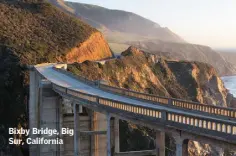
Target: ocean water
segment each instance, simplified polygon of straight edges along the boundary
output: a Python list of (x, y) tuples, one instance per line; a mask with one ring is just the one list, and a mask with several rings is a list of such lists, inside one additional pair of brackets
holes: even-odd
[(234, 96), (235, 98), (236, 96), (236, 76), (225, 76), (227, 77), (222, 77), (222, 79), (226, 88), (230, 91), (230, 94), (231, 92)]

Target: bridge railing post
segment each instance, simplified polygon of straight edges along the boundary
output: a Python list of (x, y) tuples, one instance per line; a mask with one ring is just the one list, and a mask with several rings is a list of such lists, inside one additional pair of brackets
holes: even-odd
[(161, 113), (161, 119), (164, 121), (168, 120), (167, 119), (167, 112), (164, 110), (162, 110)]
[(100, 88), (100, 80), (98, 80), (97, 83), (97, 87)]
[(99, 98), (100, 97), (96, 96), (96, 103), (99, 104)]
[(173, 101), (170, 97), (168, 100), (168, 105), (173, 105)]

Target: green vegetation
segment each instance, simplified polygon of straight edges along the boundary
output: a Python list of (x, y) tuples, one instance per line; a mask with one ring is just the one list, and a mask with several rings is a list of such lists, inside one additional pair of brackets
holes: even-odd
[(77, 19), (69, 16), (55, 8), (51, 5), (47, 3), (39, 2), (31, 2), (15, 1), (11, 2), (7, 1), (0, 2), (0, 8), (1, 12), (0, 16), (1, 20), (0, 27), (0, 41), (5, 45), (12, 47), (17, 50), (17, 55), (20, 56), (23, 61), (32, 64), (37, 62), (55, 61), (55, 57), (57, 60), (64, 59), (62, 55), (71, 48), (84, 41), (96, 30), (85, 24)]

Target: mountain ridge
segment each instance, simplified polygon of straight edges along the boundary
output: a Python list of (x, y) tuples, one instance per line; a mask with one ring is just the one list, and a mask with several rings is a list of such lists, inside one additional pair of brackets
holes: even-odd
[(134, 46), (147, 52), (153, 53), (156, 54), (158, 53), (165, 56), (165, 54), (169, 55), (172, 59), (180, 60), (197, 61), (203, 62), (207, 63), (211, 65), (216, 69), (220, 76), (224, 76), (236, 74), (236, 65), (235, 65), (228, 61), (229, 60), (222, 56), (222, 54), (215, 51), (211, 48), (207, 46), (195, 44), (183, 43), (177, 43), (160, 41), (160, 40), (156, 41), (150, 40), (152, 41), (145, 41), (127, 42), (128, 45)]
[[(163, 40), (167, 41), (180, 42), (185, 42), (183, 39), (169, 29), (162, 27), (157, 23), (150, 20), (134, 13), (126, 11), (109, 9), (100, 6), (74, 2), (70, 2), (61, 0), (47, 0), (51, 3), (62, 9), (67, 12), (73, 14), (99, 30), (107, 37), (111, 36), (115, 33), (119, 33), (123, 38), (127, 37), (123, 35), (123, 33), (134, 38), (136, 34), (141, 38), (154, 38)], [(71, 8), (69, 11), (67, 7)], [(113, 37), (114, 40), (117, 37)]]

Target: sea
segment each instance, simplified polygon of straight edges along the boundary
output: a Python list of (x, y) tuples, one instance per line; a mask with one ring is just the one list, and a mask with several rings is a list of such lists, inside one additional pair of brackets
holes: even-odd
[(236, 76), (224, 76), (226, 77), (222, 77), (222, 79), (226, 88), (230, 91), (230, 93), (234, 95), (235, 98), (236, 96)]

